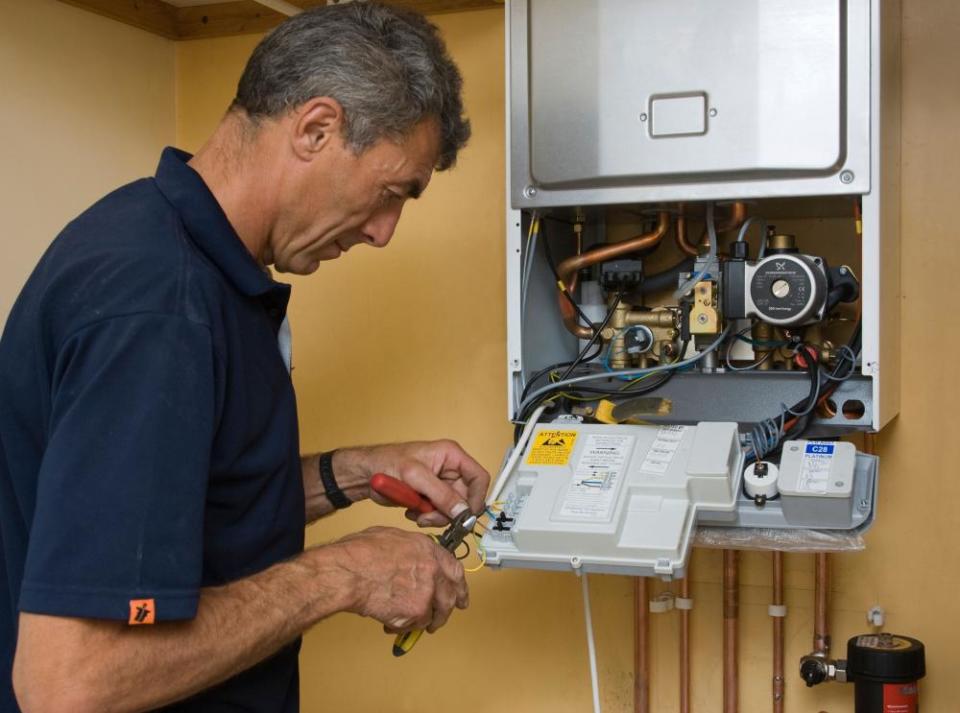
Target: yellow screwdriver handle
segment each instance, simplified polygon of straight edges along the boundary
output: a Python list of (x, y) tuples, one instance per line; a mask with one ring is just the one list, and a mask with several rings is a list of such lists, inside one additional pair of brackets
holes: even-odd
[(409, 652), (414, 646), (424, 632), (422, 629), (418, 629), (398, 634), (393, 645), (393, 655), (398, 658)]

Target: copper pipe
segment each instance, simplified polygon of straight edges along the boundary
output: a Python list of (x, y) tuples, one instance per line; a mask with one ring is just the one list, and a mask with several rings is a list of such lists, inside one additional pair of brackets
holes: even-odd
[[(680, 609), (680, 704), (679, 713), (689, 713), (690, 709), (690, 609)], [(680, 582), (680, 598), (690, 599), (690, 568), (688, 564), (686, 575)]]
[(636, 577), (634, 582), (635, 637), (634, 642), (634, 713), (649, 713), (649, 667), (648, 650), (649, 616), (649, 599), (648, 580), (644, 577)]
[[(686, 220), (684, 213), (684, 205), (680, 204), (680, 212), (677, 218), (675, 238), (677, 245), (681, 251), (690, 256), (695, 257), (700, 254), (699, 245), (709, 245), (706, 241), (708, 230), (704, 228), (696, 245), (690, 243), (687, 233)], [(733, 202), (730, 215), (726, 220), (715, 227), (715, 231), (719, 234), (739, 229), (742, 225), (746, 218), (746, 204), (742, 202)]]
[(716, 227), (716, 232), (721, 233), (728, 232), (734, 230), (739, 230), (746, 218), (746, 203), (738, 201), (731, 204), (731, 213), (727, 220)]
[(827, 612), (829, 579), (829, 561), (827, 553), (816, 553), (815, 558), (815, 599), (814, 622), (814, 653), (829, 657), (830, 641)]
[[(659, 244), (668, 231), (670, 223), (670, 214), (662, 210), (658, 215), (658, 221), (654, 230), (617, 243), (609, 243), (581, 254), (569, 257), (558, 265), (558, 273), (561, 285), (557, 285), (561, 289), (565, 289), (572, 295), (577, 285), (579, 271), (598, 263), (617, 258), (623, 255), (653, 247)], [(564, 324), (570, 332), (582, 339), (590, 339), (594, 332), (588, 327), (577, 322), (577, 315), (573, 307), (563, 294), (558, 293), (558, 303)]]
[(684, 212), (684, 203), (679, 204), (679, 212), (675, 224), (675, 237), (676, 243), (680, 250), (686, 254), (695, 257), (699, 254), (696, 246), (692, 245), (688, 242), (686, 219)]
[(872, 455), (876, 455), (876, 433), (863, 433), (863, 452)]
[[(784, 709), (785, 683), (784, 656), (784, 618), (780, 616), (773, 616), (773, 676), (772, 681), (773, 713), (783, 713)], [(783, 553), (779, 551), (773, 551), (773, 588), (772, 605), (777, 606), (783, 606), (784, 600)]]
[(734, 550), (723, 550), (723, 618), (724, 622), (723, 639), (723, 713), (736, 713), (738, 709), (738, 664), (737, 655), (738, 643), (737, 639), (738, 615), (738, 552)]

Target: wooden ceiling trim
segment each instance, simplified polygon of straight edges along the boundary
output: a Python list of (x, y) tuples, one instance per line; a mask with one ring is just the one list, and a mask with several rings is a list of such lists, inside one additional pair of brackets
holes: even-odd
[(178, 38), (184, 40), (203, 39), (265, 32), (280, 24), (287, 17), (252, 0), (241, 0), (237, 2), (222, 2), (210, 5), (175, 8)]
[(62, 2), (116, 20), (170, 39), (179, 39), (175, 7), (161, 0), (59, 0)]
[[(176, 7), (162, 0), (59, 0), (66, 3), (174, 40), (204, 39), (267, 32), (284, 20), (285, 16), (260, 4), (254, 0), (237, 0), (197, 6)], [(415, 10), (424, 14), (436, 14), (503, 7), (502, 0), (385, 0), (390, 4)], [(306, 9), (326, 4), (326, 0), (291, 0), (291, 2)]]

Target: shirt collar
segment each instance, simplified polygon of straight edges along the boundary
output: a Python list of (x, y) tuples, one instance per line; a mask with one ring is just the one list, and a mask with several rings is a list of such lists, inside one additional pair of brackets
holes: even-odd
[(172, 147), (166, 147), (162, 153), (155, 179), (160, 190), (178, 212), (190, 236), (200, 249), (241, 293), (252, 297), (274, 292), (289, 293), (289, 286), (272, 280), (267, 271), (255, 261), (231, 225), (220, 205), (201, 177), (187, 162), (192, 155)]

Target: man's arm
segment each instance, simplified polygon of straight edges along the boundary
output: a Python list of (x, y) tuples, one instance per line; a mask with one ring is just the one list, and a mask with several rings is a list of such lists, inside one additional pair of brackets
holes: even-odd
[[(351, 502), (371, 498), (383, 505), (394, 505), (378, 495), (370, 492), (369, 480), (376, 472), (382, 472), (404, 481), (432, 502), (440, 512), (424, 515), (408, 511), (407, 517), (422, 526), (443, 526), (466, 507), (478, 515), (483, 509), (483, 505), (490, 478), (489, 474), (455, 442), (450, 440), (440, 440), (339, 449), (333, 454), (332, 467), (337, 484)], [(302, 457), (302, 468), (306, 506), (307, 523), (333, 512), (333, 507), (325, 495), (319, 472), (319, 454)]]
[(389, 528), (372, 528), (333, 544), (308, 550), (296, 558), (225, 586), (202, 589), (196, 619), (130, 627), (125, 623), (21, 613), (13, 677), (14, 689), (24, 713), (55, 711), (114, 713), (148, 710), (180, 700), (219, 683), (268, 657), (320, 620), (341, 610), (375, 618), (392, 632), (421, 628), (433, 631), (444, 624), (454, 606), (466, 608), (468, 597), (461, 564), (426, 536)]

